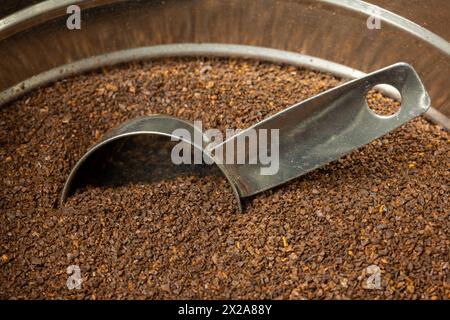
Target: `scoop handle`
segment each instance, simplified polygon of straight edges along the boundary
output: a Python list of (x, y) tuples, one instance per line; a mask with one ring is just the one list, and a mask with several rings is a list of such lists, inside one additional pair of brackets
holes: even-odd
[[(236, 155), (240, 153), (249, 161), (244, 164), (225, 163), (220, 166), (234, 182), (241, 197), (247, 197), (279, 185), (335, 160), (389, 132), (425, 112), (430, 107), (430, 99), (419, 77), (413, 68), (405, 63), (398, 63), (369, 74), (364, 77), (351, 81), (317, 95), (292, 106), (270, 117), (239, 133), (214, 148), (225, 148), (233, 145), (238, 140), (249, 134), (249, 130), (256, 130), (259, 142), (261, 137), (261, 129), (279, 129), (278, 158), (278, 171), (274, 174), (261, 174), (267, 166), (256, 160), (257, 164), (250, 164), (255, 152), (249, 152), (249, 148), (237, 148)], [(391, 116), (380, 116), (371, 111), (366, 102), (366, 96), (369, 90), (378, 84), (388, 84), (396, 88), (401, 93), (401, 108), (397, 113)], [(270, 152), (277, 152), (276, 148)]]

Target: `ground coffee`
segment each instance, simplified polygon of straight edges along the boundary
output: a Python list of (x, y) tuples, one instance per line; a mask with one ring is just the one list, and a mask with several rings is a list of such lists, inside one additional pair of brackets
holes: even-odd
[[(33, 92), (0, 109), (0, 209), (0, 299), (55, 298), (99, 299), (112, 298), (246, 298), (250, 299), (271, 298), (296, 299), (329, 298), (405, 298), (450, 299), (448, 263), (449, 259), (449, 134), (441, 128), (419, 118), (341, 159), (284, 185), (248, 199), (244, 204), (244, 213), (239, 213), (231, 189), (223, 176), (187, 174), (158, 181), (131, 179), (122, 185), (90, 186), (78, 191), (63, 208), (58, 208), (58, 197), (69, 171), (86, 150), (108, 130), (131, 118), (158, 113), (194, 120), (202, 120), (205, 127), (224, 128), (245, 128), (290, 105), (340, 84), (341, 80), (331, 75), (299, 68), (255, 61), (205, 58), (201, 59), (173, 59), (123, 65), (63, 80)], [(369, 102), (378, 110), (397, 108), (398, 104), (373, 91)], [(69, 290), (67, 268), (71, 265), (79, 266), (82, 280), (80, 289)]]

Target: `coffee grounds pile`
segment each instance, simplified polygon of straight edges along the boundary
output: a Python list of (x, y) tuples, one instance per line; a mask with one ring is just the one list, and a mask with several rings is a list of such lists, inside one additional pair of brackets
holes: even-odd
[[(297, 102), (340, 84), (341, 80), (331, 75), (289, 66), (246, 60), (197, 58), (193, 59), (172, 59), (122, 65), (66, 79), (35, 91), (0, 109), (0, 209), (0, 299), (60, 298), (79, 299), (136, 298), (141, 299), (191, 298), (302, 299), (347, 298), (450, 299), (449, 274), (449, 134), (440, 127), (419, 118), (341, 159), (281, 186), (244, 201), (244, 212), (240, 213), (228, 182), (222, 176), (188, 174), (152, 181), (130, 180), (120, 185), (90, 186), (77, 191), (61, 209), (58, 204), (59, 193), (73, 165), (107, 130), (139, 115), (167, 114), (190, 120), (201, 120), (205, 128), (245, 128)], [(395, 108), (396, 103), (374, 91), (368, 101), (380, 110)], [(82, 281), (79, 289), (74, 288), (66, 268), (79, 265)]]

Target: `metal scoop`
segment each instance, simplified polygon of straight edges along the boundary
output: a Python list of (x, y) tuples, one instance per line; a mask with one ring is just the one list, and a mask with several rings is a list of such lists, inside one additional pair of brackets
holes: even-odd
[[(215, 163), (227, 178), (232, 187), (239, 205), (241, 198), (248, 197), (286, 182), (337, 159), (387, 133), (427, 111), (430, 105), (430, 99), (415, 70), (407, 63), (398, 63), (369, 74), (362, 78), (351, 81), (296, 104), (274, 115), (235, 135), (213, 149), (225, 148), (234, 143), (250, 129), (255, 129), (259, 135), (260, 129), (279, 129), (279, 171), (273, 175), (261, 175), (262, 164), (249, 164), (221, 163), (212, 155), (210, 160)], [(206, 151), (205, 147), (210, 141), (193, 123), (170, 116), (156, 115), (130, 121), (113, 130), (87, 151), (71, 171), (63, 189), (60, 201), (62, 205), (73, 191), (73, 182), (83, 164), (99, 150), (114, 141), (136, 135), (156, 135), (170, 137), (174, 139), (181, 138), (173, 133), (175, 129), (185, 129), (193, 136), (198, 133), (203, 136), (201, 145), (192, 141), (184, 141), (192, 144), (193, 148), (204, 151), (208, 154), (214, 154), (213, 150)], [(366, 103), (366, 96), (369, 90), (380, 84), (391, 85), (399, 91), (401, 96), (401, 109), (391, 116), (381, 116), (372, 111)], [(247, 158), (251, 156), (247, 148), (242, 151)]]

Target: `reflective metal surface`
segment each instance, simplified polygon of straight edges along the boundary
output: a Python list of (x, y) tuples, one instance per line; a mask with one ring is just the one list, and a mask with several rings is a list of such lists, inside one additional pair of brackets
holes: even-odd
[[(354, 80), (315, 96), (278, 113), (271, 117), (253, 126), (248, 129), (256, 129), (259, 134), (259, 129), (279, 129), (279, 172), (275, 175), (260, 175), (261, 164), (224, 164), (223, 169), (234, 181), (241, 197), (251, 196), (257, 193), (274, 187), (306, 173), (325, 164), (337, 159), (355, 149), (368, 143), (427, 111), (430, 105), (430, 99), (416, 72), (408, 64), (400, 63), (370, 74), (360, 79)], [(368, 91), (377, 84), (388, 84), (396, 88), (401, 94), (401, 109), (392, 116), (381, 116), (374, 113), (368, 106), (365, 99)], [(223, 144), (232, 144), (237, 139), (238, 135)], [(243, 149), (247, 157), (249, 149)], [(244, 130), (240, 135), (246, 134)]]
[[(212, 149), (214, 154), (212, 159), (223, 172), (231, 184), (238, 203), (240, 204), (240, 197), (247, 197), (281, 184), (339, 158), (343, 155), (381, 136), (425, 112), (430, 107), (430, 99), (418, 76), (412, 67), (402, 62), (370, 74), (362, 78), (348, 82), (290, 107), (252, 126)], [(152, 116), (133, 120), (112, 131), (85, 154), (71, 172), (62, 192), (61, 203), (65, 201), (73, 190), (73, 184), (83, 164), (99, 150), (114, 141), (134, 135), (159, 135), (176, 138), (175, 129), (186, 129), (189, 133), (192, 140), (183, 140), (199, 150), (203, 150), (209, 141), (206, 136), (189, 122), (166, 116)], [(279, 170), (271, 175), (261, 175), (262, 163), (252, 158), (259, 155), (250, 154), (248, 145), (243, 148), (236, 148), (236, 158), (240, 153), (249, 160), (244, 164), (223, 162), (214, 151), (222, 147), (222, 154), (227, 147), (234, 147), (236, 141), (254, 128), (259, 142), (260, 129), (279, 129), (279, 140), (277, 153)], [(380, 84), (392, 85), (401, 93), (401, 109), (392, 116), (379, 116), (370, 110), (366, 102), (366, 96), (369, 90)], [(193, 137), (200, 134), (201, 146)], [(170, 159), (161, 159), (161, 161), (170, 161)], [(253, 159), (256, 164), (251, 164)], [(271, 150), (273, 156), (275, 151)]]
[[(80, 60), (130, 49), (149, 48), (158, 45), (183, 44), (202, 44), (206, 43), (226, 45), (232, 44), (261, 47), (287, 51), (335, 62), (363, 72), (369, 72), (399, 61), (405, 61), (416, 69), (428, 90), (433, 101), (434, 109), (445, 115), (450, 115), (450, 45), (448, 41), (405, 19), (382, 9), (376, 14), (381, 20), (381, 29), (369, 29), (366, 24), (368, 17), (376, 12), (376, 7), (358, 0), (279, 0), (243, 1), (239, 0), (221, 1), (206, 0), (200, 1), (189, 0), (181, 1), (132, 0), (128, 1), (108, 0), (49, 0), (0, 20), (0, 48), (2, 55), (0, 62), (0, 100), (6, 102), (29, 90), (28, 84), (41, 85), (53, 79), (41, 77), (42, 73)], [(82, 9), (82, 29), (71, 31), (66, 28), (66, 6), (76, 2)]]
[[(143, 135), (155, 135), (180, 140), (177, 136), (173, 134), (174, 130), (179, 129), (183, 129), (188, 131), (193, 138), (196, 135), (200, 135), (202, 144), (197, 146), (196, 140), (183, 140), (202, 152), (204, 148), (205, 138), (202, 132), (197, 129), (192, 123), (175, 117), (163, 115), (155, 115), (140, 118), (129, 121), (114, 129), (109, 131), (102, 139), (89, 149), (77, 163), (71, 171), (64, 185), (60, 199), (61, 206), (75, 190), (76, 186), (80, 184), (77, 180), (81, 178), (80, 173), (82, 168), (87, 162), (87, 160), (118, 140), (124, 140), (132, 136)], [(240, 210), (242, 210), (239, 194), (234, 184), (229, 180)], [(170, 159), (160, 159), (163, 161), (170, 162)], [(230, 179), (227, 173), (223, 172), (228, 179)]]

